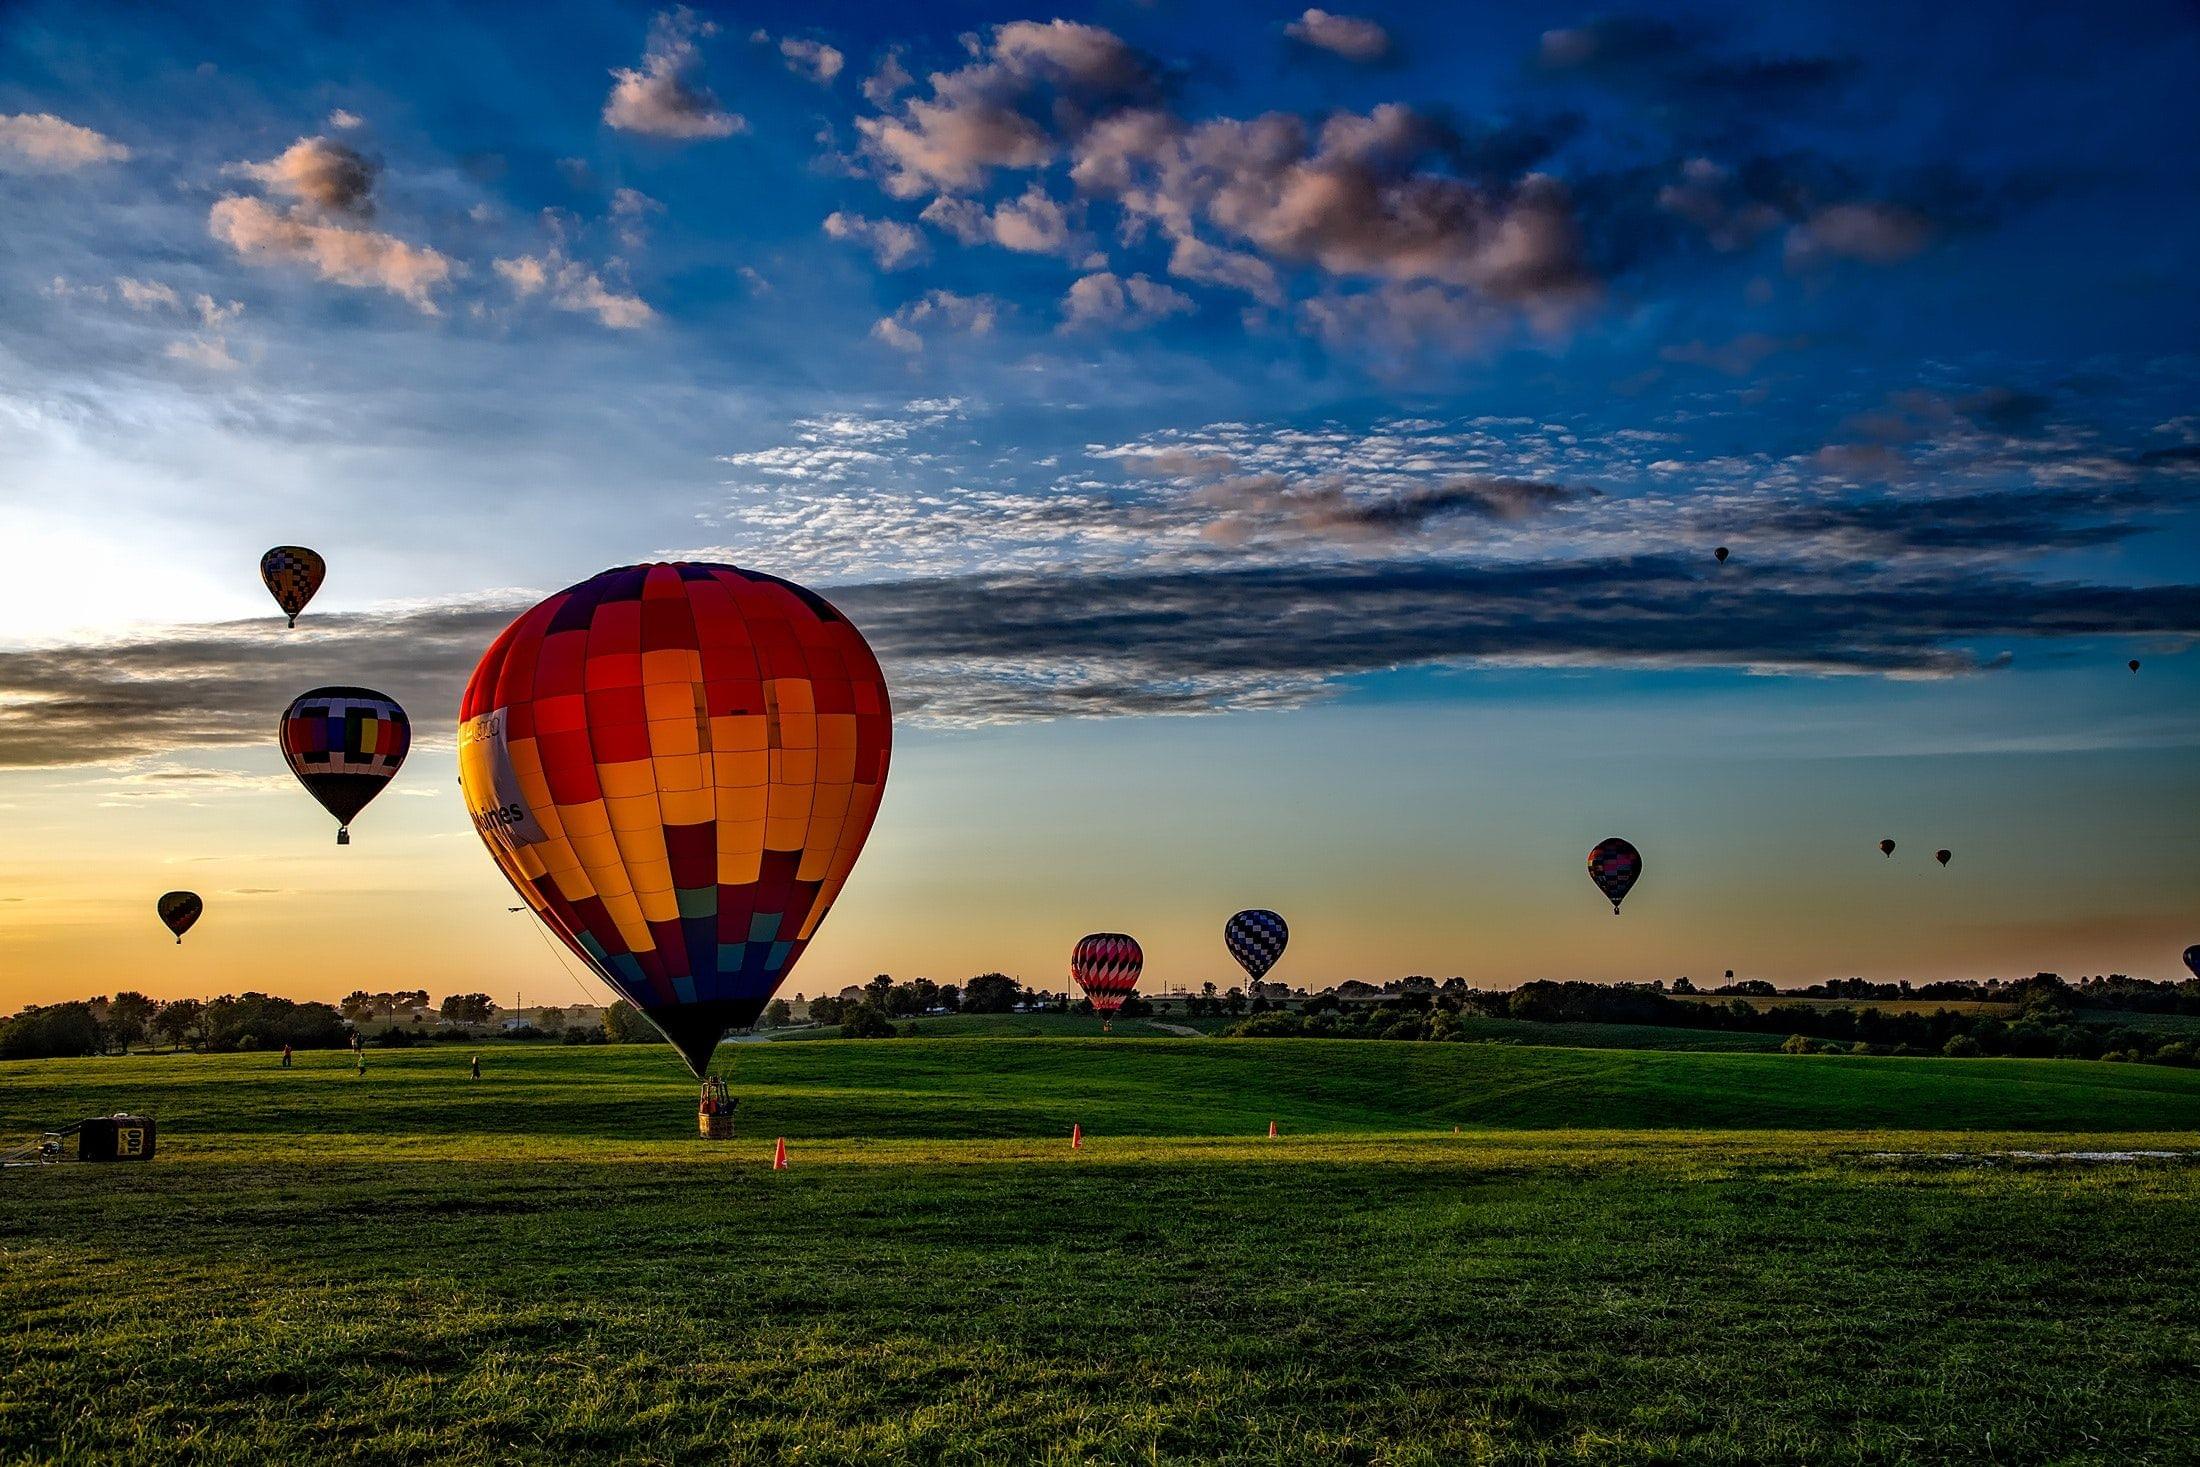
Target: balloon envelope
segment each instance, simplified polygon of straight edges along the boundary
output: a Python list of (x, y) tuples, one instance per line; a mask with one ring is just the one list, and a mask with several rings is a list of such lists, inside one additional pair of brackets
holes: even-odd
[(1081, 938), (1072, 951), (1071, 972), (1097, 1013), (1107, 1017), (1117, 1012), (1134, 989), (1142, 971), (1143, 960), (1142, 949), (1134, 938), (1121, 933), (1094, 933)]
[(1641, 875), (1642, 859), (1636, 848), (1624, 839), (1613, 837), (1600, 842), (1589, 854), (1587, 868), (1596, 886), (1611, 901), (1615, 915), (1619, 912), (1621, 903)]
[(477, 665), (460, 708), (459, 767), (465, 802), (492, 857), (527, 904), (597, 976), (651, 1020), (700, 1077), (726, 1029), (751, 1026), (800, 958), (852, 870), (878, 809), (890, 759), (891, 717), (887, 688), (872, 652), (856, 628), (823, 597), (785, 580), (729, 566), (664, 563), (611, 569), (542, 601), (507, 628)]
[(318, 590), (325, 575), (325, 562), (317, 552), (301, 546), (277, 546), (265, 552), (259, 565), (263, 581), (281, 609), (287, 614), (289, 626), (295, 626), (297, 617)]
[(1878, 844), (1878, 848), (1884, 856), (1891, 856), (1896, 847), (1896, 843), (1891, 839), (1882, 839)]
[(1288, 942), (1288, 927), (1280, 914), (1268, 909), (1246, 909), (1238, 912), (1227, 920), (1224, 930), (1225, 944), (1232, 956), (1254, 981), (1260, 980), (1280, 958)]
[(1718, 562), (1723, 564), (1729, 557), (1730, 552), (1727, 547), (1721, 546), (1716, 548), (1714, 552), (1715, 558)]
[(203, 901), (197, 893), (188, 891), (170, 891), (157, 898), (156, 911), (160, 919), (175, 936), (179, 945), (184, 933), (190, 929), (203, 913)]
[(2200, 978), (2200, 943), (2187, 947), (2183, 954), (2183, 959), (2188, 970), (2192, 972), (2195, 978)]
[(2135, 673), (2139, 670), (2141, 665), (2139, 661), (2135, 659), (2130, 661), (2127, 665), (2130, 671)]
[(1935, 859), (1941, 865), (1946, 866), (1952, 858), (1952, 852), (1946, 848), (1935, 851)]
[(339, 843), (349, 843), (348, 824), (387, 786), (404, 762), (410, 743), (409, 719), (403, 709), (386, 695), (361, 687), (335, 686), (314, 689), (294, 699), (280, 721), (280, 741), (286, 762), (303, 785), (339, 822)]

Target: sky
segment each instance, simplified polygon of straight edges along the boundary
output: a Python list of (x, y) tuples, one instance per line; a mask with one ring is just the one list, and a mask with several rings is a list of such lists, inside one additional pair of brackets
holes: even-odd
[[(164, 997), (258, 988), (305, 999), (408, 986), (566, 1003), (597, 994), (513, 903), (457, 798), (451, 726), (467, 672), (512, 616), (604, 567), (665, 558), (735, 562), (825, 591), (879, 651), (897, 711), (893, 774), (866, 855), (785, 991), (1000, 969), (1051, 987), (1087, 930), (1139, 935), (1151, 986), (1235, 981), (1219, 931), (1237, 907), (1276, 907), (1293, 930), (1277, 979), (1673, 979), (2175, 974), (2200, 929), (2200, 514), (2199, 23), (2187, 5), (1227, 6), (711, 6), (146, 7), (16, 0), (0, 10), (0, 1008), (131, 988)], [(412, 710), (412, 760), (342, 848), (280, 762), (272, 725), (294, 692), (364, 682)], [(286, 633), (255, 572), (277, 543), (322, 550), (329, 579), (297, 631)], [(1582, 865), (1613, 834), (1642, 848), (1646, 874), (1616, 921)], [(179, 948), (153, 918), (154, 896), (177, 886), (202, 892), (208, 915)]]

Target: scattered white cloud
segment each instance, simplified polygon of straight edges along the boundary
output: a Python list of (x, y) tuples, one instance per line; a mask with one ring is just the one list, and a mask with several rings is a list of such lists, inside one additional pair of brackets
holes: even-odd
[(923, 350), (925, 338), (917, 328), (938, 328), (974, 335), (988, 335), (996, 326), (1003, 303), (988, 295), (964, 295), (936, 288), (876, 322), (872, 329), (873, 337), (898, 350), (913, 353)]
[(390, 234), (352, 225), (322, 222), (280, 212), (259, 199), (231, 195), (215, 202), (209, 214), (209, 233), (250, 263), (304, 265), (324, 280), (349, 287), (383, 289), (401, 297), (429, 316), (440, 313), (433, 294), (449, 282), (454, 272), (454, 262), (431, 247), (411, 244)]
[(777, 48), (789, 70), (821, 85), (829, 85), (844, 68), (845, 58), (842, 52), (828, 44), (800, 37), (784, 37)]
[(321, 136), (301, 137), (277, 157), (266, 162), (235, 164), (230, 171), (259, 182), (269, 193), (285, 197), (326, 214), (345, 214), (363, 217), (372, 213), (377, 166), (351, 147)]
[(702, 59), (697, 40), (715, 34), (717, 27), (683, 6), (660, 14), (653, 21), (640, 67), (613, 69), (614, 83), (602, 112), (604, 122), (615, 129), (661, 138), (688, 141), (729, 137), (747, 130), (747, 120), (724, 109), (713, 92), (700, 81)]
[(73, 124), (49, 113), (0, 115), (0, 169), (28, 172), (68, 172), (98, 163), (124, 161), (133, 156), (130, 149), (92, 129)]
[(837, 211), (823, 221), (823, 230), (829, 238), (861, 245), (869, 251), (880, 268), (891, 271), (920, 262), (928, 253), (924, 234), (914, 226), (897, 220), (878, 219)]
[(1308, 8), (1299, 19), (1285, 27), (1286, 34), (1301, 43), (1350, 60), (1366, 62), (1380, 60), (1390, 53), (1392, 42), (1386, 29), (1374, 20), (1331, 13), (1318, 8)]
[(1146, 326), (1173, 316), (1191, 313), (1195, 306), (1191, 298), (1140, 273), (1124, 279), (1111, 272), (1097, 272), (1074, 281), (1063, 301), (1063, 329), (1086, 327), (1136, 328)]
[(657, 312), (633, 292), (610, 289), (597, 271), (569, 258), (555, 244), (544, 254), (495, 259), (493, 268), (519, 298), (528, 298), (543, 294), (556, 309), (594, 316), (601, 325), (618, 331), (647, 327), (657, 319)]

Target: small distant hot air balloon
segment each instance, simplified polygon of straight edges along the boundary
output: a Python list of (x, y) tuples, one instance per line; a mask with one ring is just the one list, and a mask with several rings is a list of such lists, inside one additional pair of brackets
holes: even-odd
[(350, 844), (348, 824), (384, 789), (403, 764), (410, 742), (409, 720), (403, 709), (386, 695), (360, 687), (320, 687), (297, 697), (281, 717), (279, 735), (284, 758), (300, 782), (339, 822), (338, 845)]
[(1896, 847), (1896, 842), (1891, 839), (1883, 839), (1878, 843), (1878, 847), (1884, 856), (1891, 857)]
[(1136, 987), (1143, 965), (1142, 949), (1134, 938), (1121, 933), (1095, 933), (1081, 938), (1072, 951), (1071, 972), (1091, 1003), (1094, 1011), (1109, 1021)]
[(1288, 928), (1281, 914), (1265, 909), (1247, 909), (1236, 913), (1225, 923), (1224, 938), (1227, 949), (1254, 982), (1258, 982), (1280, 958), (1288, 942)]
[(1586, 867), (1596, 886), (1611, 901), (1614, 914), (1618, 915), (1621, 903), (1642, 874), (1642, 859), (1638, 850), (1626, 840), (1615, 837), (1600, 842), (1589, 854)]
[(806, 949), (853, 869), (883, 798), (892, 736), (888, 686), (860, 631), (820, 595), (784, 579), (727, 565), (662, 563), (611, 569), (548, 598), (517, 618), (482, 655), (461, 701), (457, 759), (467, 807), (491, 856), (528, 908), (609, 987), (640, 1010), (702, 1079), (726, 1030), (752, 1026)]
[(1952, 851), (1945, 849), (1940, 849), (1935, 851), (1935, 860), (1944, 867), (1952, 860)]
[(325, 561), (316, 551), (301, 546), (277, 546), (265, 552), (260, 563), (260, 572), (264, 583), (288, 618), (288, 626), (295, 627), (298, 615), (317, 592), (325, 575)]
[(1730, 553), (1728, 547), (1720, 546), (1715, 549), (1714, 554), (1716, 561), (1722, 564), (1728, 560)]
[(157, 898), (156, 911), (160, 919), (175, 935), (176, 943), (181, 944), (184, 933), (190, 929), (203, 913), (203, 901), (197, 893), (188, 891), (170, 891)]
[(2195, 978), (2200, 978), (2200, 943), (2187, 947), (2182, 956), (2184, 963), (2193, 974)]
[(2140, 670), (2141, 665), (2138, 659), (2134, 659), (2129, 661), (2127, 665), (2129, 670), (2134, 673)]

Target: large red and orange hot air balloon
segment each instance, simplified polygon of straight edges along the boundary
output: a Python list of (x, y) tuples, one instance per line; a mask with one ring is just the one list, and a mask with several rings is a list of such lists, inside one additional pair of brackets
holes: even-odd
[(1142, 970), (1143, 952), (1136, 939), (1121, 933), (1097, 933), (1085, 936), (1074, 946), (1070, 971), (1096, 1012), (1109, 1021), (1135, 989)]
[(466, 803), (494, 859), (529, 906), (604, 982), (648, 1016), (700, 1078), (725, 1030), (751, 1025), (798, 961), (851, 871), (879, 808), (892, 742), (888, 692), (873, 653), (852, 624), (822, 597), (782, 579), (729, 566), (661, 563), (609, 570), (543, 601), (508, 627), (477, 665), (460, 707), (459, 768)]

